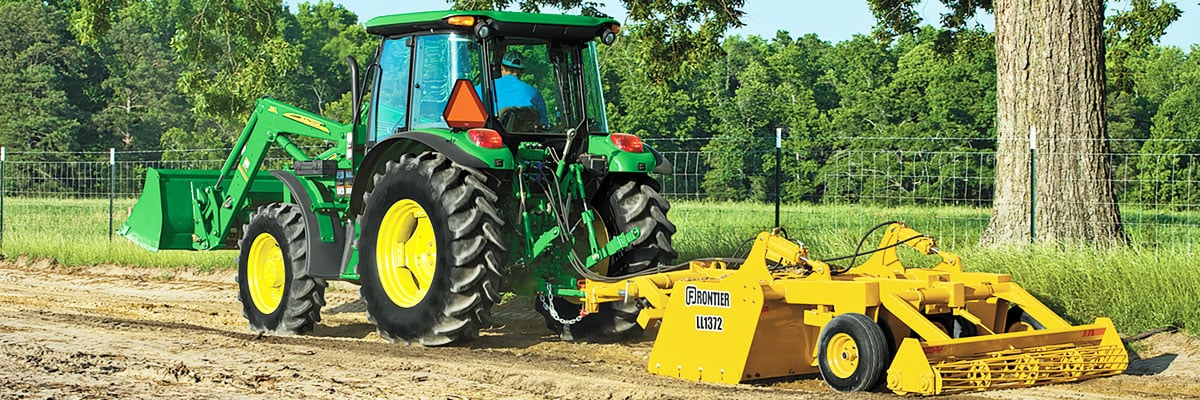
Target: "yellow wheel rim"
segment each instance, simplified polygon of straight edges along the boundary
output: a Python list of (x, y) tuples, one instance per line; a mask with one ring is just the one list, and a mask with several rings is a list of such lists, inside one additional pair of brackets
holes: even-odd
[(248, 287), (251, 299), (257, 309), (264, 314), (270, 314), (276, 311), (282, 301), (286, 276), (283, 255), (278, 243), (272, 235), (264, 232), (258, 235), (252, 243), (247, 259), (247, 271)]
[(393, 204), (386, 213), (381, 223), (376, 251), (376, 266), (382, 288), (392, 302), (398, 306), (407, 308), (416, 305), (426, 296), (433, 280), (437, 259), (437, 252), (435, 234), (425, 210), (416, 201), (405, 199)]
[(826, 363), (830, 371), (837, 377), (842, 379), (846, 379), (852, 376), (858, 367), (859, 359), (859, 354), (856, 341), (849, 335), (845, 333), (838, 333), (831, 338), (827, 345), (826, 358)]

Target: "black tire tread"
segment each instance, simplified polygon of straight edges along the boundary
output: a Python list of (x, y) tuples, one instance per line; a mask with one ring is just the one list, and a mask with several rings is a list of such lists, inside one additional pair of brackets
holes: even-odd
[[(477, 338), (479, 328), (490, 326), (490, 308), (501, 300), (498, 288), (504, 274), (503, 255), (506, 247), (499, 232), (504, 224), (494, 205), (498, 199), (496, 193), (485, 184), (487, 177), (478, 171), (454, 162), (443, 155), (431, 151), (416, 155), (408, 154), (387, 163), (383, 172), (374, 176), (375, 190), (364, 194), (364, 204), (372, 204), (372, 195), (390, 179), (401, 174), (418, 174), (420, 179), (428, 181), (440, 206), (446, 209), (451, 248), (437, 250), (449, 254), (450, 266), (448, 293), (429, 293), (430, 296), (443, 296), (437, 315), (425, 326), (394, 326), (388, 321), (382, 321), (374, 311), (378, 305), (368, 303), (367, 315), (381, 337), (388, 341), (410, 343), (414, 341), (426, 346), (438, 346), (456, 343)], [(369, 285), (362, 285), (360, 293), (364, 299), (368, 299)], [(365, 212), (357, 219), (361, 227), (366, 225)]]
[[(883, 380), (883, 376), (890, 359), (890, 351), (887, 347), (886, 338), (879, 325), (871, 318), (859, 313), (847, 313), (835, 317), (821, 329), (818, 344), (818, 362), (821, 375), (827, 384), (836, 391), (846, 393), (871, 390)], [(847, 333), (854, 339), (858, 348), (858, 368), (849, 378), (841, 379), (832, 374), (826, 361), (826, 354), (831, 338), (839, 333)]]
[(1006, 314), (1006, 331), (1008, 331), (1014, 324), (1019, 322), (1027, 324), (1035, 330), (1042, 330), (1046, 328), (1043, 325), (1026, 312), (1019, 306), (1012, 306)]
[[(608, 276), (616, 276), (640, 272), (673, 261), (678, 255), (672, 244), (672, 237), (676, 231), (676, 226), (666, 217), (670, 207), (668, 200), (660, 193), (658, 183), (647, 175), (634, 175), (630, 177), (621, 176), (612, 178), (598, 193), (592, 205), (611, 229), (626, 230), (637, 226), (642, 234), (626, 249), (610, 257)], [(643, 330), (636, 320), (640, 310), (636, 305), (617, 302), (601, 304), (599, 313), (592, 314), (566, 329), (557, 321), (552, 318), (539, 300), (537, 310), (545, 318), (547, 328), (556, 333), (565, 340), (608, 341), (640, 338)], [(552, 304), (562, 318), (572, 318), (579, 312), (579, 306), (555, 297)]]
[[(238, 297), (244, 306), (243, 315), (249, 322), (252, 332), (279, 335), (294, 335), (310, 332), (320, 320), (320, 310), (325, 304), (324, 293), (327, 283), (324, 279), (313, 277), (308, 273), (307, 256), (307, 241), (304, 217), (298, 205), (287, 203), (271, 203), (260, 207), (251, 215), (249, 223), (243, 225), (243, 237), (239, 244), (240, 249), (248, 249), (259, 232), (249, 227), (261, 223), (274, 223), (279, 225), (285, 237), (275, 239), (288, 250), (285, 255), (291, 278), (280, 305), (282, 314), (277, 322), (262, 319), (254, 308), (253, 302), (246, 291), (240, 289)], [(239, 276), (239, 284), (244, 285), (244, 277)], [(239, 259), (239, 264), (244, 261), (244, 257)]]

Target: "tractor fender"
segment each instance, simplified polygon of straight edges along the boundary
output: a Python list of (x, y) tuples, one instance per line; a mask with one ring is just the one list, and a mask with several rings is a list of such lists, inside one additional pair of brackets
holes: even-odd
[(653, 169), (652, 172), (663, 175), (673, 175), (673, 163), (669, 160), (658, 150), (648, 145), (644, 145), (644, 148), (654, 155), (656, 165)]
[(456, 163), (478, 169), (487, 169), (492, 168), (484, 161), (478, 157), (469, 153), (454, 143), (441, 136), (429, 133), (410, 131), (394, 135), (376, 144), (368, 150), (354, 177), (354, 187), (349, 211), (349, 215), (359, 215), (363, 209), (363, 194), (373, 187), (372, 178), (376, 172), (385, 167), (387, 161), (398, 159), (401, 155), (431, 150), (442, 154)]
[[(319, 213), (313, 210), (313, 195), (318, 196), (326, 203), (332, 202), (332, 195), (327, 186), (320, 184), (306, 185), (314, 189), (316, 193), (312, 193), (300, 179), (288, 171), (277, 170), (270, 172), (272, 176), (280, 180), (290, 193), (294, 203), (299, 205), (304, 217), (307, 248), (309, 274), (314, 277), (328, 279), (337, 279), (340, 275), (343, 268), (343, 254), (347, 243), (345, 230), (335, 211), (323, 211)], [(319, 218), (328, 218), (332, 226), (333, 242), (326, 242), (321, 239), (320, 223)]]
[(610, 141), (609, 136), (599, 135), (594, 135), (589, 138), (588, 152), (594, 154), (606, 157), (608, 161), (608, 172), (621, 172), (646, 174), (652, 172), (663, 174), (669, 173), (671, 167), (667, 159), (649, 145), (643, 143), (643, 151), (638, 153), (630, 152), (618, 148)]

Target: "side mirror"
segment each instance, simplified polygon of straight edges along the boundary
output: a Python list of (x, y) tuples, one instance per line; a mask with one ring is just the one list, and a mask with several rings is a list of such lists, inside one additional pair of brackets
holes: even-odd
[(360, 115), (362, 103), (362, 96), (359, 78), (359, 65), (356, 59), (352, 56), (347, 56), (346, 58), (350, 71), (352, 103), (352, 111), (350, 124), (353, 126), (357, 126)]

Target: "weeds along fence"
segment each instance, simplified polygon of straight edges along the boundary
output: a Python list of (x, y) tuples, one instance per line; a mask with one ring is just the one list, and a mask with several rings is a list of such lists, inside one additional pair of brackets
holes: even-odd
[[(674, 165), (674, 174), (657, 176), (663, 192), (673, 203), (671, 218), (697, 228), (698, 233), (680, 231), (680, 240), (707, 241), (698, 235), (747, 235), (775, 224), (765, 206), (779, 198), (782, 204), (782, 225), (804, 237), (836, 237), (845, 242), (856, 242), (863, 231), (878, 222), (901, 219), (921, 230), (936, 234), (946, 246), (973, 246), (988, 224), (996, 188), (996, 139), (882, 138), (784, 139), (777, 154), (774, 137), (760, 138), (685, 140), (646, 140)], [(70, 153), (5, 151), (0, 157), (0, 240), (43, 233), (48, 229), (65, 229), (96, 241), (109, 241), (142, 190), (147, 168), (194, 169), (220, 169), (229, 149), (191, 149), (187, 150), (74, 152)], [(1108, 183), (1115, 188), (1123, 226), (1135, 245), (1195, 254), (1200, 222), (1200, 140), (1110, 140), (1108, 156)], [(1047, 151), (1040, 154), (1016, 154), (1012, 159), (1049, 164), (1056, 157), (1078, 158), (1079, 154)], [(87, 216), (68, 226), (48, 226), (43, 216), (47, 214)], [(291, 162), (280, 154), (268, 159), (268, 166), (276, 169)], [(1035, 193), (1018, 207), (1030, 207), (1035, 202), (1053, 202), (1061, 199), (1041, 198)], [(777, 156), (780, 161), (778, 185), (775, 172)], [(1028, 182), (1029, 176), (1005, 178)], [(1055, 223), (1082, 223), (1078, 221), (1051, 221)], [(764, 207), (747, 206), (747, 201)]]

